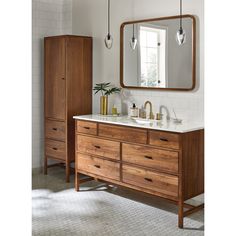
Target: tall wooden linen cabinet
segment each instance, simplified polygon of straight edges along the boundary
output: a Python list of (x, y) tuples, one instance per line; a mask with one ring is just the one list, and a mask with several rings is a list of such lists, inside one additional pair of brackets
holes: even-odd
[[(45, 128), (45, 149), (44, 170), (44, 174), (47, 174), (47, 168), (59, 164), (63, 164), (66, 169), (66, 182), (70, 181), (71, 162), (74, 162), (75, 157), (74, 124), (73, 116), (75, 115), (92, 114), (92, 38), (90, 37), (62, 35), (64, 36), (54, 36), (44, 38), (44, 106)], [(52, 159), (56, 161), (57, 164), (48, 165), (48, 159)]]

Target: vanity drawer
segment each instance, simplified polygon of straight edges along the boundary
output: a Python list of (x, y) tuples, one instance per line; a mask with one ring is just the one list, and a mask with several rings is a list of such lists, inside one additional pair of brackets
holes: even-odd
[(180, 147), (180, 139), (178, 134), (174, 133), (158, 131), (150, 131), (149, 136), (149, 144), (151, 145), (155, 145), (155, 146), (168, 148), (175, 149), (179, 149)]
[(93, 137), (89, 137), (81, 135), (77, 135), (76, 150), (78, 151), (86, 154), (97, 155), (99, 156), (117, 160), (121, 159), (120, 158), (120, 143), (118, 142), (107, 140), (102, 139)]
[(55, 121), (47, 120), (45, 121), (46, 123), (45, 134), (46, 138), (49, 138), (62, 141), (65, 141), (66, 137), (66, 127), (65, 122)]
[(133, 167), (127, 165), (123, 165), (122, 169), (123, 177), (123, 182), (137, 186), (147, 189), (148, 189), (167, 195), (174, 197), (178, 197), (178, 177), (170, 175), (158, 173), (159, 172), (154, 172), (139, 168)]
[(147, 130), (143, 129), (139, 129), (127, 127), (115, 126), (103, 124), (99, 124), (99, 136), (116, 139), (123, 141), (127, 141), (132, 142), (130, 141), (137, 143), (146, 144), (147, 142)]
[(66, 143), (64, 142), (52, 140), (46, 139), (45, 146), (45, 152), (46, 156), (54, 157), (54, 158), (62, 160), (66, 160)]
[(127, 144), (123, 143), (122, 146), (122, 159), (123, 161), (147, 167), (153, 168), (158, 170), (167, 171), (171, 172), (175, 174), (178, 173), (178, 152), (172, 151), (162, 150), (155, 148), (151, 148), (151, 147)]
[(97, 135), (97, 123), (85, 121), (78, 120), (80, 121), (76, 121), (76, 131), (79, 133), (81, 133), (93, 135)]
[(121, 164), (110, 161), (105, 160), (98, 158), (93, 157), (89, 155), (82, 154), (77, 152), (76, 155), (76, 168), (79, 170), (89, 172), (89, 173), (97, 175), (116, 180), (120, 181), (120, 165)]

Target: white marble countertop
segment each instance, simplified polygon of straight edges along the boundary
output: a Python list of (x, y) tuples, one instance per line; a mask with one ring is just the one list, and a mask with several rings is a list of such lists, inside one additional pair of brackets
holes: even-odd
[(141, 124), (137, 123), (134, 119), (130, 118), (127, 116), (105, 116), (97, 114), (94, 114), (90, 115), (73, 116), (74, 119), (91, 121), (104, 123), (134, 127), (150, 129), (157, 130), (175, 132), (180, 133), (184, 133), (202, 129), (204, 129), (204, 127), (202, 123), (190, 122), (184, 122), (184, 120), (181, 124), (177, 124), (172, 121), (158, 121), (154, 120), (152, 123), (146, 124)]

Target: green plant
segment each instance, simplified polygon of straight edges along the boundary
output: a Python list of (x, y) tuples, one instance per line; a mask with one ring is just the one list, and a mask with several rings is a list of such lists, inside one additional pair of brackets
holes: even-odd
[(105, 96), (110, 95), (114, 93), (119, 93), (121, 89), (117, 87), (111, 87), (110, 81), (109, 83), (102, 83), (96, 84), (94, 88), (93, 89), (95, 92), (96, 95), (98, 92), (101, 92), (102, 96)]

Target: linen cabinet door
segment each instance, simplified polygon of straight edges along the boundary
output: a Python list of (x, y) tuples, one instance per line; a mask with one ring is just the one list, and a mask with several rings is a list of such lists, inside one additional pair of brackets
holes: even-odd
[(66, 91), (65, 68), (65, 48), (66, 38), (60, 38), (54, 37), (56, 38), (45, 39), (45, 62), (44, 66), (45, 74), (45, 116), (48, 118), (54, 118), (56, 119), (65, 120), (66, 116)]

